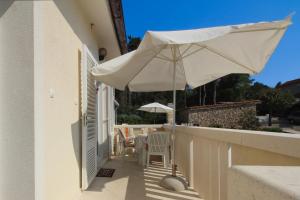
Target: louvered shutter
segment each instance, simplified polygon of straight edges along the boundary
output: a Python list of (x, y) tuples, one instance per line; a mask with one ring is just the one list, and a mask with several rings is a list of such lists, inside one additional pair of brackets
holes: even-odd
[(82, 189), (86, 190), (96, 175), (97, 171), (97, 95), (96, 84), (94, 79), (90, 72), (91, 68), (95, 66), (96, 62), (92, 55), (86, 46), (83, 47), (83, 52), (81, 68), (81, 89), (82, 105), (81, 103), (82, 111)]

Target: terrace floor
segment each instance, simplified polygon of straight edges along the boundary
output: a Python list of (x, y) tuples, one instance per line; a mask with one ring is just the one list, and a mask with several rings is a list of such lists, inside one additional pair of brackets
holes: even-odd
[(112, 168), (116, 169), (116, 170), (112, 178), (95, 177), (95, 179), (87, 191), (84, 191), (81, 197), (81, 200), (97, 200), (101, 199), (106, 200), (141, 200), (145, 199), (150, 200), (201, 200), (196, 192), (191, 189), (193, 188), (180, 192), (176, 192), (167, 190), (159, 186), (158, 184), (161, 178), (162, 177), (167, 174), (170, 174), (170, 169), (163, 168), (162, 163), (158, 162), (152, 162), (151, 166), (146, 169), (139, 165), (137, 163), (135, 159), (131, 157), (119, 157), (111, 160), (103, 167), (106, 168)]

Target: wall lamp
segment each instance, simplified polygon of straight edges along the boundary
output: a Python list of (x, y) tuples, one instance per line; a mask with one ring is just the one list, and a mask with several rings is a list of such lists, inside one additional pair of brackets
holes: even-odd
[(107, 50), (104, 48), (99, 48), (98, 51), (99, 57), (99, 61), (105, 60), (103, 59), (105, 58), (107, 54)]

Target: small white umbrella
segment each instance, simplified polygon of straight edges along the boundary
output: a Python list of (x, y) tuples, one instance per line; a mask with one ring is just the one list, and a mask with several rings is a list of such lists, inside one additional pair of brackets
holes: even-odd
[(153, 103), (152, 103), (145, 105), (141, 106), (138, 110), (143, 111), (154, 113), (168, 113), (173, 111), (173, 109), (169, 107), (159, 103), (155, 102)]
[[(173, 109), (169, 107), (159, 103), (155, 102), (153, 103), (151, 103), (140, 107), (138, 110), (152, 113), (169, 113), (173, 111)], [(154, 119), (154, 123), (155, 125), (155, 121)]]
[[(175, 130), (175, 118), (176, 90), (183, 90), (187, 83), (191, 88), (200, 86), (226, 75), (234, 73), (257, 74), (263, 69), (291, 22), (289, 17), (280, 21), (235, 25), (180, 31), (168, 31), (158, 32), (150, 31), (146, 33), (138, 49), (97, 66), (91, 71), (95, 79), (110, 85), (122, 91), (127, 85), (131, 91), (164, 91), (173, 90), (173, 126), (172, 131), (174, 136)], [(174, 160), (174, 140), (173, 138), (172, 153), (172, 165), (174, 170), (175, 165)]]

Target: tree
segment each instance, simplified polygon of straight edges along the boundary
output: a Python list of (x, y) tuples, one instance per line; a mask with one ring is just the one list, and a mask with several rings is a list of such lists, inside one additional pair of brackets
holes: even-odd
[(187, 105), (187, 93), (188, 87), (186, 84), (184, 91), (184, 106), (186, 109)]
[[(136, 37), (129, 35), (128, 37), (128, 41), (127, 46), (128, 52), (129, 52), (133, 51), (137, 49), (141, 41), (142, 40), (138, 37)], [(124, 107), (125, 106), (128, 104), (130, 107), (132, 104), (132, 94), (129, 90), (127, 86), (123, 92), (120, 91), (122, 97), (121, 99), (121, 103)]]
[(248, 90), (245, 95), (245, 98), (248, 99), (252, 99), (257, 100), (262, 98), (267, 92), (271, 90), (271, 88), (266, 85), (263, 84), (258, 82), (255, 82)]
[(249, 76), (250, 75), (244, 74), (231, 74), (221, 78), (217, 88), (219, 92), (218, 91), (217, 97), (217, 101), (225, 101), (223, 102), (230, 101), (241, 101), (246, 99), (246, 96), (247, 92), (251, 87), (252, 81)]
[(203, 105), (202, 104), (202, 86), (200, 86), (199, 89), (199, 106)]
[(128, 42), (127, 46), (128, 52), (130, 52), (136, 50), (141, 42), (141, 38), (139, 37), (135, 37), (131, 35), (129, 35), (128, 38)]
[(269, 89), (262, 98), (262, 105), (266, 110), (269, 114), (269, 126), (273, 125), (272, 124), (272, 118), (273, 114), (279, 115), (283, 115), (286, 110), (290, 107), (292, 106), (295, 101), (295, 98), (289, 93), (283, 92), (277, 89)]
[(217, 87), (220, 81), (220, 79), (218, 79), (214, 81), (214, 85), (213, 100), (213, 104), (216, 104), (217, 100)]
[(279, 88), (282, 84), (280, 81), (276, 84), (275, 88)]
[(204, 94), (203, 99), (203, 105), (206, 105), (206, 85), (203, 85), (203, 90)]

